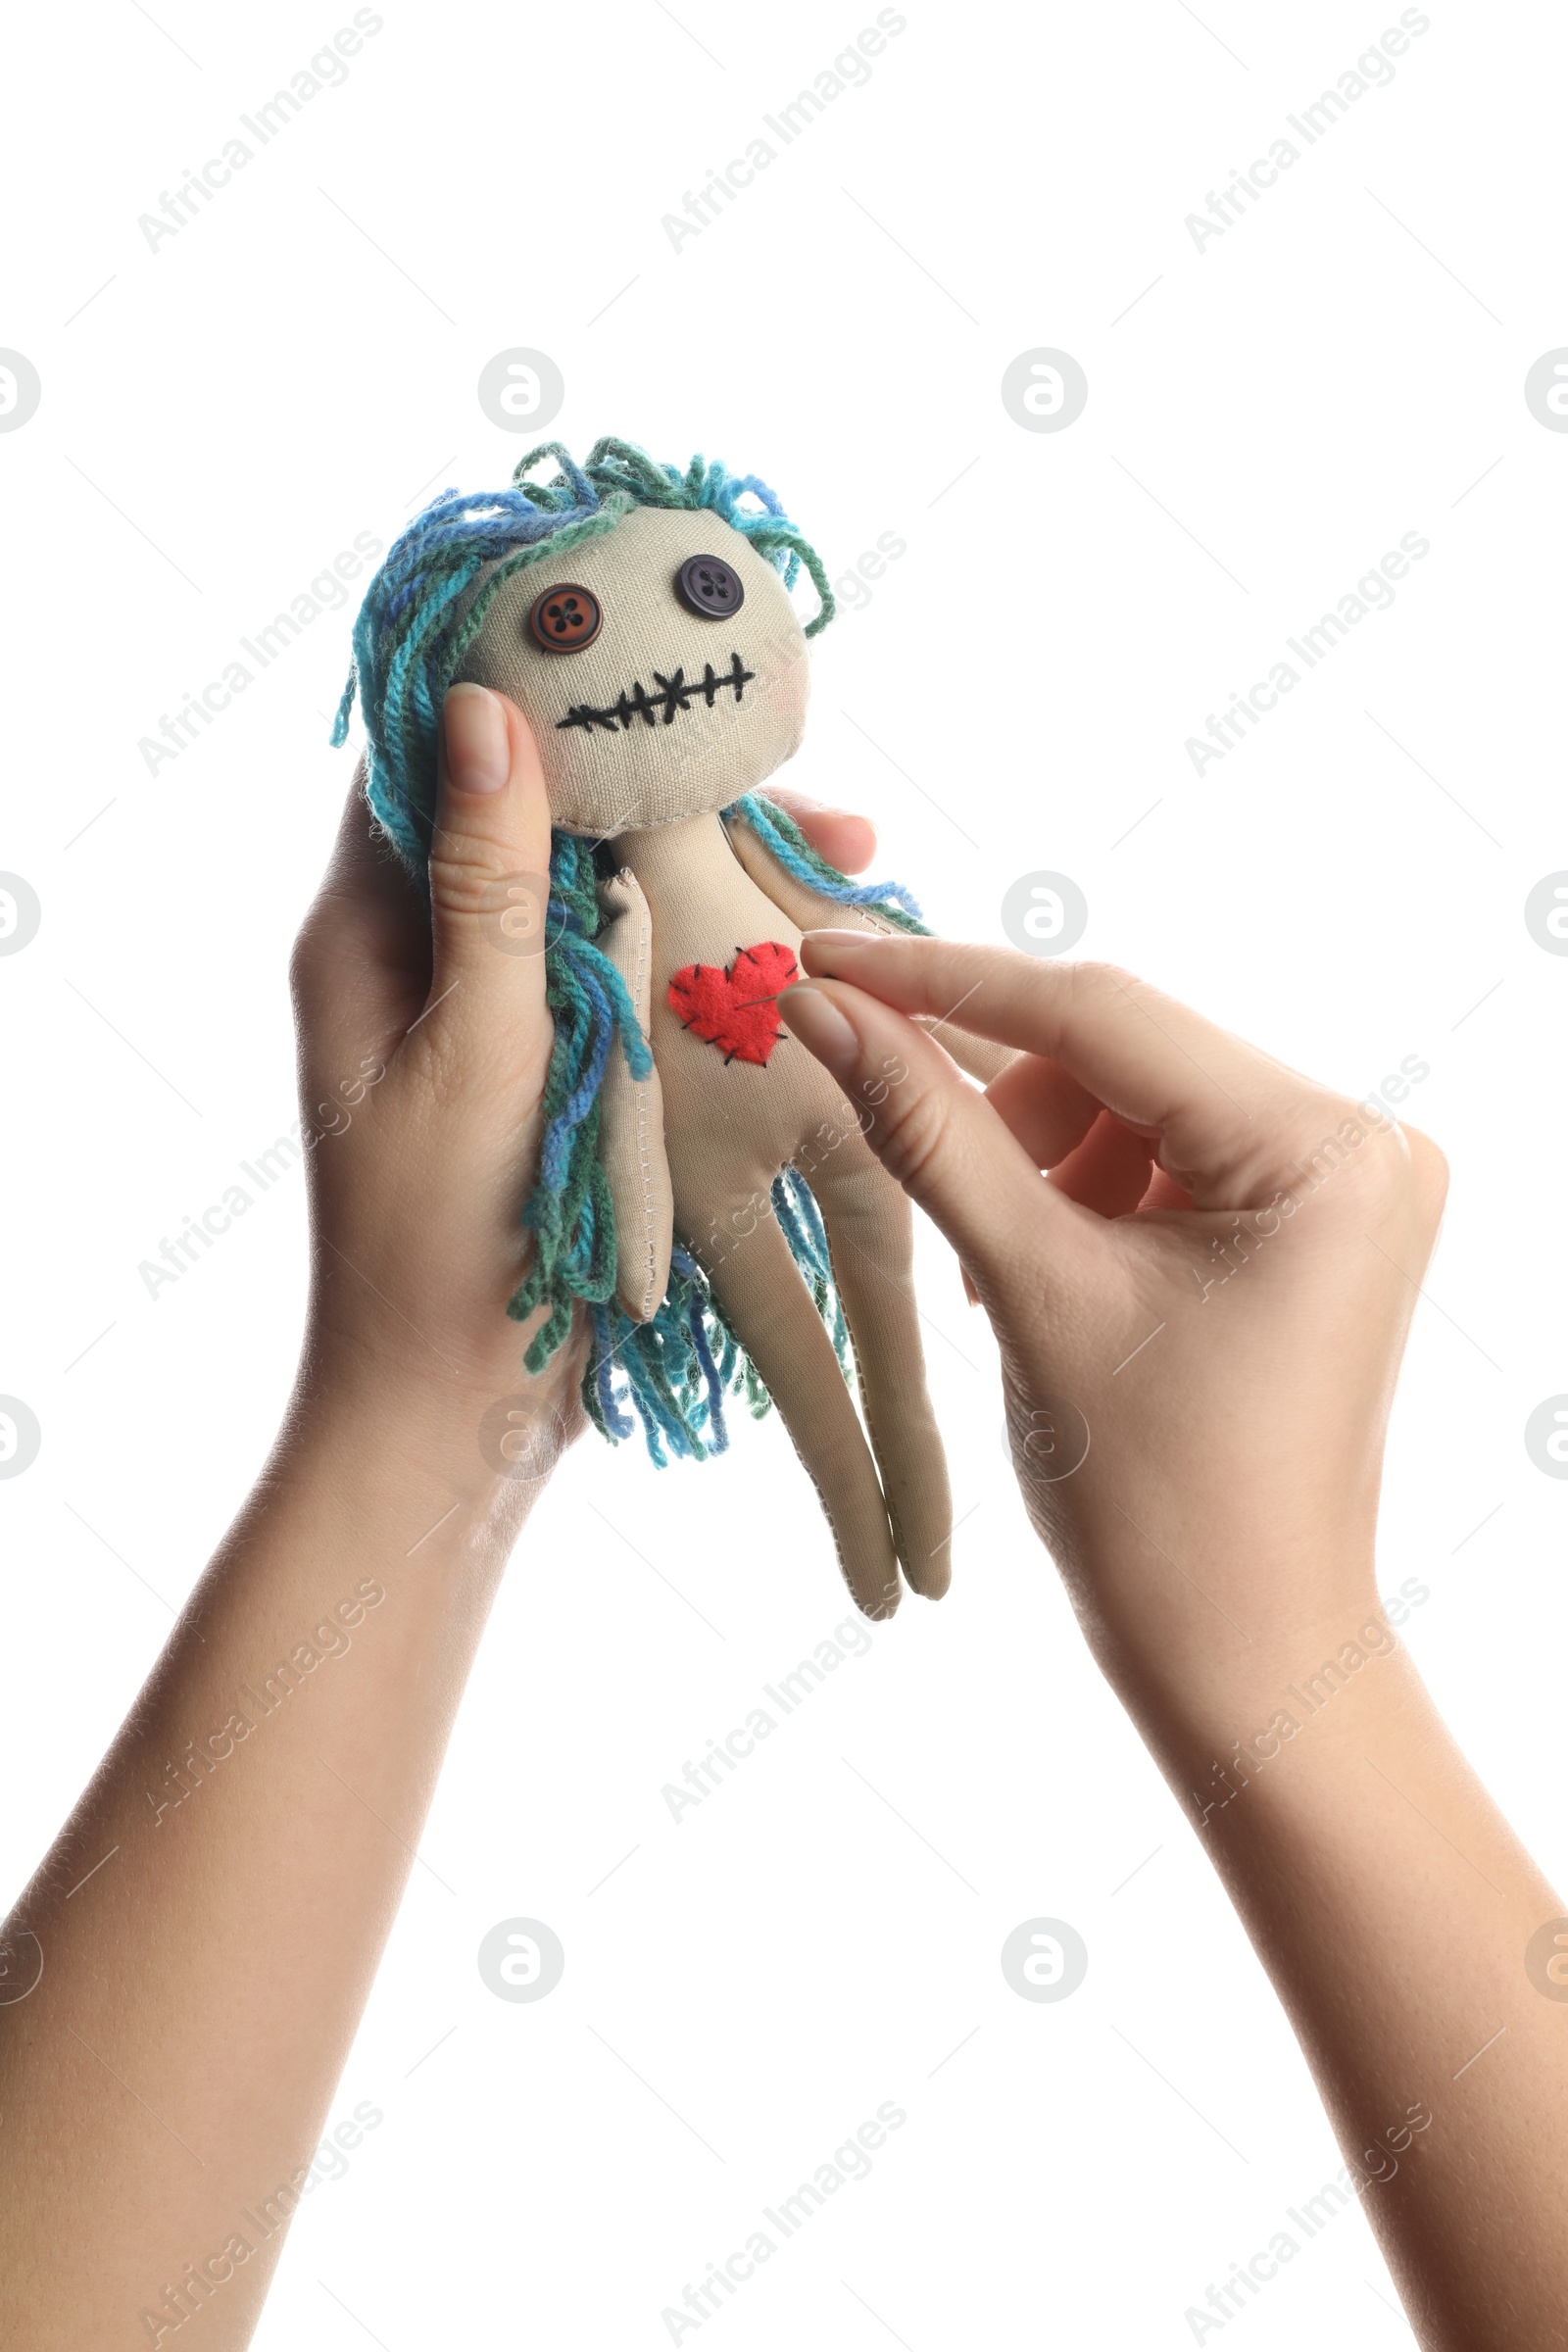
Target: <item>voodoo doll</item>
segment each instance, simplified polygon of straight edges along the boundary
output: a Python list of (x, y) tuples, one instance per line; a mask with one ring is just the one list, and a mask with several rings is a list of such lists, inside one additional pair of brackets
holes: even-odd
[[(530, 452), (504, 492), (441, 496), (402, 534), (371, 584), (354, 629), (355, 665), (333, 734), (343, 741), (357, 688), (368, 732), (367, 799), (384, 832), (417, 878), (425, 874), (432, 827), (439, 708), (450, 684), (470, 680), (512, 697), (539, 744), (553, 825), (549, 882), (517, 878), (515, 920), (536, 925), (555, 1025), (538, 1177), (522, 1211), (533, 1253), (508, 1311), (520, 1321), (547, 1307), (524, 1359), (537, 1372), (569, 1335), (579, 1301), (593, 1325), (582, 1399), (600, 1431), (614, 1442), (642, 1430), (655, 1462), (723, 1449), (726, 1395), (743, 1395), (756, 1415), (775, 1401), (823, 1504), (852, 1593), (870, 1615), (891, 1613), (904, 1572), (913, 1590), (936, 1596), (948, 1584), (951, 1506), (944, 1457), (925, 1388), (908, 1203), (864, 1140), (881, 1079), (855, 1102), (781, 1025), (775, 999), (797, 976), (802, 930), (827, 923), (919, 931), (915, 905), (897, 885), (857, 886), (819, 858), (781, 808), (755, 789), (799, 748), (808, 697), (808, 645), (835, 610), (824, 564), (764, 483), (696, 458), (683, 475), (626, 441), (605, 438), (580, 468), (559, 443)], [(942, 1042), (979, 1075), (995, 1074), (978, 1042), (945, 1029)], [(790, 596), (804, 567), (819, 607), (803, 628)], [(548, 482), (525, 478), (546, 456), (560, 468)], [(865, 1429), (847, 1382), (852, 1355)]]

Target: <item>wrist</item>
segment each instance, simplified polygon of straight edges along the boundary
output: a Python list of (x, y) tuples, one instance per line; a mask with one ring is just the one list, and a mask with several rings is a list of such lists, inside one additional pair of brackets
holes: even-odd
[(496, 1372), (511, 1385), (492, 1385), (475, 1372), (432, 1375), (414, 1347), (396, 1357), (349, 1333), (313, 1323), (308, 1329), (280, 1445), (293, 1462), (308, 1462), (348, 1493), (394, 1496), (415, 1510), (442, 1498), (473, 1532), (509, 1546), (563, 1452), (583, 1427), (574, 1368), (562, 1360), (574, 1349), (562, 1349), (543, 1375), (534, 1378), (521, 1368), (522, 1334)]
[(1196, 1826), (1211, 1831), (1219, 1817), (1233, 1821), (1237, 1799), (1257, 1792), (1245, 1810), (1258, 1812), (1271, 1789), (1278, 1795), (1314, 1788), (1347, 1757), (1363, 1773), (1367, 1747), (1400, 1746), (1435, 1721), (1423, 1685), (1386, 1604), (1374, 1593), (1369, 1601), (1254, 1633), (1253, 1641), (1189, 1657), (1173, 1672), (1170, 1661), (1123, 1655), (1109, 1677)]
[(1184, 1575), (1166, 1560), (1161, 1579), (1099, 1574), (1087, 1631), (1098, 1662), (1131, 1713), (1201, 1741), (1227, 1725), (1321, 1702), (1320, 1695), (1364, 1680), (1368, 1669), (1401, 1649), (1400, 1632), (1428, 1590), (1409, 1579), (1403, 1592), (1379, 1593), (1374, 1560), (1369, 1552), (1322, 1566), (1297, 1556), (1240, 1563), (1200, 1556)]

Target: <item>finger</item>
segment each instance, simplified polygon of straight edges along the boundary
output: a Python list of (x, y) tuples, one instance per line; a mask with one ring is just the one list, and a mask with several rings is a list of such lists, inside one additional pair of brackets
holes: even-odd
[(1018, 1058), (1011, 1050), (959, 1028), (956, 1023), (939, 1024), (924, 1018), (921, 1025), (927, 1027), (958, 1066), (989, 1090)]
[(822, 931), (807, 935), (801, 956), (808, 974), (842, 977), (909, 1014), (932, 1013), (1057, 1062), (1129, 1125), (1161, 1136), (1161, 1164), (1180, 1180), (1191, 1180), (1198, 1206), (1232, 1205), (1237, 1195), (1273, 1185), (1323, 1116), (1324, 1092), (1296, 1078), (1265, 1056), (1145, 983), (1108, 965), (1057, 963), (1009, 951), (920, 939)]
[(1081, 1143), (1053, 1169), (1049, 1181), (1068, 1197), (1102, 1217), (1113, 1218), (1134, 1213), (1149, 1189), (1153, 1161), (1153, 1146), (1107, 1111), (1102, 1111)]
[(720, 1305), (764, 1382), (822, 1502), (846, 1584), (858, 1608), (871, 1619), (889, 1618), (898, 1606), (902, 1589), (892, 1532), (873, 1459), (830, 1339), (782, 1232), (770, 1215), (733, 1243), (724, 1256), (708, 1269)]
[(1039, 1171), (985, 1097), (966, 1084), (943, 1049), (905, 1015), (842, 981), (801, 984), (780, 995), (777, 1008), (790, 1030), (839, 1081), (883, 1164), (943, 1230), (983, 1293), (997, 1294), (1006, 1285), (1041, 1288), (1043, 1260), (1063, 1273), (1085, 1252), (1100, 1222), (1042, 1181)]
[(1104, 1106), (1060, 1065), (1037, 1054), (1024, 1054), (1013, 1059), (986, 1089), (987, 1098), (1039, 1169), (1053, 1168), (1083, 1142)]
[[(430, 968), (429, 927), (417, 890), (376, 823), (365, 797), (366, 768), (362, 758), (348, 795), (327, 867), (296, 943), (291, 974), (302, 1016), (302, 1034), (313, 1065), (345, 1070), (368, 1048), (385, 1053), (402, 1036), (427, 998)], [(313, 1085), (318, 1072), (314, 1066), (306, 1074)]]
[(911, 1215), (907, 1200), (888, 1185), (874, 1158), (852, 1131), (851, 1148), (833, 1157), (820, 1182), (820, 1201), (835, 1280), (846, 1314), (859, 1379), (862, 1406), (900, 1559), (911, 1589), (929, 1598), (941, 1597), (951, 1582), (952, 1503), (944, 1451), (926, 1385), (920, 1323), (913, 1287)]
[(1141, 1210), (1165, 1209), (1181, 1211), (1190, 1210), (1194, 1205), (1191, 1192), (1156, 1166), (1152, 1171), (1147, 1191), (1138, 1205)]
[(824, 806), (807, 796), (788, 789), (776, 789), (767, 795), (793, 819), (816, 853), (842, 872), (852, 874), (865, 870), (876, 855), (877, 835), (874, 825), (863, 815)]
[(464, 1059), (514, 1066), (536, 1060), (540, 1042), (550, 1035), (545, 997), (545, 957), (551, 841), (550, 813), (538, 752), (526, 722), (511, 700), (476, 684), (459, 684), (448, 691), (443, 712), (436, 810), (429, 863), (432, 956), (429, 1001), (421, 1019)]
[(426, 931), (417, 890), (375, 819), (366, 797), (367, 763), (362, 755), (354, 773), (316, 906), (330, 906), (338, 923), (351, 922), (400, 945), (407, 936), (419, 937)]

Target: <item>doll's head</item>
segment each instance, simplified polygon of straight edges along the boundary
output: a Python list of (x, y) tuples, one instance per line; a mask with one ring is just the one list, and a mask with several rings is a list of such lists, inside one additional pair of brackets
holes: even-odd
[[(463, 678), (506, 691), (529, 718), (540, 747), (556, 834), (597, 839), (730, 805), (750, 793), (799, 747), (807, 696), (807, 645), (834, 612), (824, 566), (763, 483), (695, 458), (683, 476), (624, 441), (601, 439), (581, 469), (560, 444), (547, 444), (521, 461), (510, 491), (437, 500), (400, 538), (371, 583), (355, 628), (355, 666), (333, 740), (342, 740), (357, 687), (369, 738), (368, 799), (384, 829), (409, 864), (421, 872), (429, 842), (438, 714), (447, 686)], [(817, 589), (820, 610), (803, 628), (789, 595), (804, 565)], [(561, 467), (549, 483), (525, 483), (527, 469), (548, 454)]]
[(760, 784), (797, 751), (804, 726), (809, 649), (779, 573), (733, 525), (711, 512), (634, 507), (608, 532), (514, 570), (500, 582), (457, 675), (509, 694), (529, 720), (540, 748), (553, 822), (568, 832), (600, 838), (724, 807)]

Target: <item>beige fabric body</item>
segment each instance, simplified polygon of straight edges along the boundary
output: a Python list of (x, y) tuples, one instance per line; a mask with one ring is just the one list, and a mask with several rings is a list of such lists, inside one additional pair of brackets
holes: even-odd
[[(776, 902), (802, 931), (817, 928), (861, 929), (880, 935), (896, 935), (897, 927), (867, 907), (846, 905), (816, 892), (782, 868), (743, 817), (728, 827), (733, 852), (750, 877)], [(919, 1025), (932, 1034), (962, 1070), (987, 1085), (1016, 1058), (1014, 1051), (964, 1031), (955, 1023), (918, 1015)]]
[[(925, 1386), (920, 1327), (911, 1280), (911, 1208), (865, 1142), (859, 1117), (822, 1066), (797, 1042), (783, 1035), (765, 1066), (733, 1060), (684, 1027), (665, 1000), (670, 979), (690, 962), (729, 967), (739, 950), (773, 941), (798, 952), (801, 929), (742, 866), (718, 816), (707, 814), (619, 838), (614, 850), (641, 886), (652, 919), (651, 1035), (660, 1075), (675, 1231), (709, 1273), (715, 1293), (770, 1391), (823, 1503), (851, 1591), (870, 1615), (889, 1614), (899, 1594), (898, 1559), (914, 1590), (937, 1594), (948, 1585), (951, 1504), (944, 1455)], [(833, 1354), (832, 1347), (770, 1208), (771, 1181), (789, 1164), (808, 1177), (821, 1207), (855, 1349), (870, 1447)], [(631, 1156), (618, 1142), (614, 1150), (628, 1187)]]
[[(644, 1081), (633, 1078), (618, 1040), (612, 1043), (601, 1095), (600, 1153), (614, 1209), (617, 1252), (617, 1295), (624, 1311), (636, 1322), (646, 1322), (655, 1315), (667, 1288), (672, 1235), (672, 1195), (664, 1139), (662, 1088), (657, 1064)], [(597, 943), (620, 973), (645, 1035), (651, 1028), (653, 932), (651, 910), (634, 875), (628, 870), (599, 885), (599, 901), (606, 922)]]
[[(860, 1119), (820, 1065), (796, 1041), (782, 1037), (765, 1067), (733, 1059), (685, 1030), (665, 1001), (670, 978), (690, 962), (729, 967), (738, 951), (772, 940), (798, 952), (802, 925), (855, 918), (791, 882), (743, 826), (732, 844), (716, 811), (758, 786), (798, 749), (808, 695), (808, 647), (780, 574), (731, 526), (706, 511), (635, 509), (603, 534), (540, 556), (501, 582), (459, 675), (508, 694), (524, 712), (538, 741), (555, 825), (613, 847), (624, 871), (601, 890), (609, 926), (600, 941), (624, 978), (654, 1047), (657, 1075), (636, 1083), (613, 1049), (602, 1100), (601, 1152), (617, 1219), (618, 1296), (628, 1315), (646, 1322), (665, 1294), (672, 1232), (706, 1267), (722, 1307), (768, 1387), (820, 1496), (852, 1593), (870, 1615), (888, 1615), (900, 1596), (899, 1561), (915, 1590), (935, 1595), (948, 1585), (951, 1507), (945, 1463), (926, 1390), (911, 1274), (911, 1210), (865, 1142)], [(854, 1345), (869, 1445), (819, 1317), (771, 1208), (770, 1185), (785, 1166), (797, 1166), (817, 1194)], [(541, 592), (568, 583), (591, 591), (604, 614), (598, 638), (577, 653), (548, 653), (532, 641), (526, 617)], [(731, 564), (746, 592), (739, 612), (720, 621), (689, 612), (674, 586), (681, 563), (702, 554)], [(561, 725), (574, 708), (610, 711), (639, 688), (649, 697), (675, 686), (685, 704), (611, 726)], [(735, 655), (752, 675), (737, 692), (722, 681)]]
[[(732, 526), (710, 513), (638, 508), (604, 534), (522, 565), (500, 586), (457, 675), (508, 694), (527, 715), (539, 745), (555, 825), (596, 839), (719, 808), (755, 786), (794, 754), (801, 740), (808, 688), (808, 648), (780, 574)], [(737, 697), (728, 684), (715, 689), (710, 710), (702, 691), (667, 723), (634, 718), (629, 730), (560, 725), (572, 707), (612, 708), (640, 683), (653, 696), (661, 679), (698, 685), (709, 666), (722, 678), (735, 652), (754, 676)], [(600, 603), (603, 618), (598, 638), (578, 653), (541, 651), (528, 632), (528, 613), (542, 591), (565, 583), (588, 588)], [(673, 582), (683, 561), (700, 554), (718, 557), (733, 568), (745, 589), (742, 608), (730, 620), (695, 615), (681, 603)], [(470, 606), (495, 566), (489, 566), (466, 601)]]

